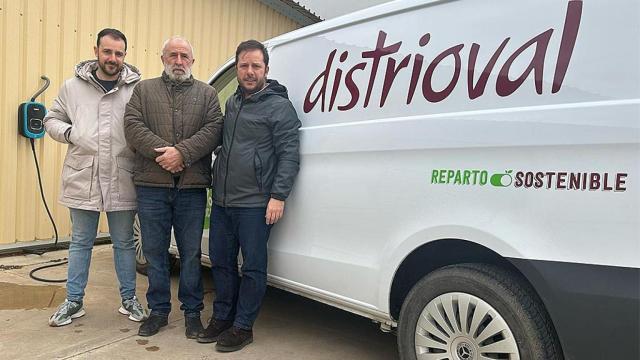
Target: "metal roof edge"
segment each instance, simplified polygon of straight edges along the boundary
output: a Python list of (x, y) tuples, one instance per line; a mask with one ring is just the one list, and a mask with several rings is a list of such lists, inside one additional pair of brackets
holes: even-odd
[(292, 0), (257, 0), (279, 13), (289, 18), (302, 26), (306, 26), (320, 22), (323, 20), (308, 9), (301, 5), (297, 2)]

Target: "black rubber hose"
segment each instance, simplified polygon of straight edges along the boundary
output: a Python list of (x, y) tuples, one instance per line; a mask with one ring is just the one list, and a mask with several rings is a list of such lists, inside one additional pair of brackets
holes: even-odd
[[(42, 200), (50, 220), (53, 226), (55, 237), (54, 248), (57, 248), (59, 238), (58, 234), (57, 227), (51, 213), (45, 198), (40, 171), (35, 149), (34, 139), (30, 138), (31, 149), (32, 149), (37, 174), (39, 187)], [(46, 279), (38, 277), (32, 274), (38, 271), (46, 268), (63, 265), (67, 263), (66, 259), (62, 259), (66, 261), (61, 263), (43, 266), (33, 269), (29, 274), (30, 277), (35, 280), (44, 282), (59, 283), (66, 282), (68, 279)]]
[(30, 271), (29, 275), (32, 279), (43, 282), (54, 283), (62, 283), (67, 281), (67, 279), (47, 279), (39, 277), (35, 275), (34, 274), (38, 271), (48, 268), (59, 266), (61, 266), (67, 264), (68, 262), (67, 258), (62, 258), (64, 259), (52, 260), (53, 261), (61, 261), (63, 262), (38, 267)]
[(43, 202), (49, 218), (53, 226), (55, 237), (54, 247), (56, 247), (58, 242), (58, 234), (57, 227), (51, 213), (45, 198), (44, 192), (42, 184), (41, 176), (38, 162), (35, 149), (34, 140), (33, 138), (30, 138), (30, 141), (37, 173), (39, 186), (41, 197)]

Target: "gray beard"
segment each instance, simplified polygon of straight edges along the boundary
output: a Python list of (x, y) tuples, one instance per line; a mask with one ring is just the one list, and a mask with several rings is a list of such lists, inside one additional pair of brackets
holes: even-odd
[(181, 82), (188, 80), (191, 75), (192, 74), (187, 74), (177, 75), (170, 72), (171, 73), (167, 73), (168, 76), (172, 81)]
[(171, 67), (168, 65), (164, 65), (164, 70), (167, 75), (172, 81), (181, 82), (188, 80), (191, 76), (191, 69), (185, 69), (185, 74), (177, 75), (173, 73)]

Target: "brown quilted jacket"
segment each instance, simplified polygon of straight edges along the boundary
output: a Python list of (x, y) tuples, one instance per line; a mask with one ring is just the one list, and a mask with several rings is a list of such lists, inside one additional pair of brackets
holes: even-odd
[(211, 185), (211, 153), (220, 144), (223, 120), (216, 89), (202, 82), (191, 78), (181, 83), (171, 81), (164, 72), (161, 77), (141, 81), (135, 88), (126, 109), (124, 119), (126, 141), (135, 152), (134, 183), (138, 185), (156, 187), (174, 187), (174, 175), (165, 170), (154, 161), (158, 154), (153, 149), (168, 146), (175, 146), (184, 158), (185, 170), (175, 175), (180, 175), (178, 188), (205, 188)]

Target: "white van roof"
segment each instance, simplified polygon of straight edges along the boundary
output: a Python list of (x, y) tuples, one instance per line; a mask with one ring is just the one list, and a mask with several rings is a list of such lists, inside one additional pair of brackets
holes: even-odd
[[(343, 15), (338, 17), (313, 24), (281, 35), (263, 42), (268, 49), (290, 42), (298, 40), (324, 32), (341, 28), (361, 21), (363, 22), (372, 19), (410, 10), (414, 8), (438, 4), (450, 0), (395, 0), (389, 2), (367, 8)], [(214, 79), (227, 70), (234, 64), (236, 58), (232, 57), (209, 78), (207, 83), (211, 84)]]
[(350, 13), (295, 30), (266, 41), (265, 44), (268, 48), (281, 45), (285, 43), (308, 37), (320, 33), (341, 28), (358, 22), (362, 22), (381, 17), (386, 17), (396, 13), (408, 11), (416, 8), (434, 5), (449, 1), (449, 0), (396, 0)]

